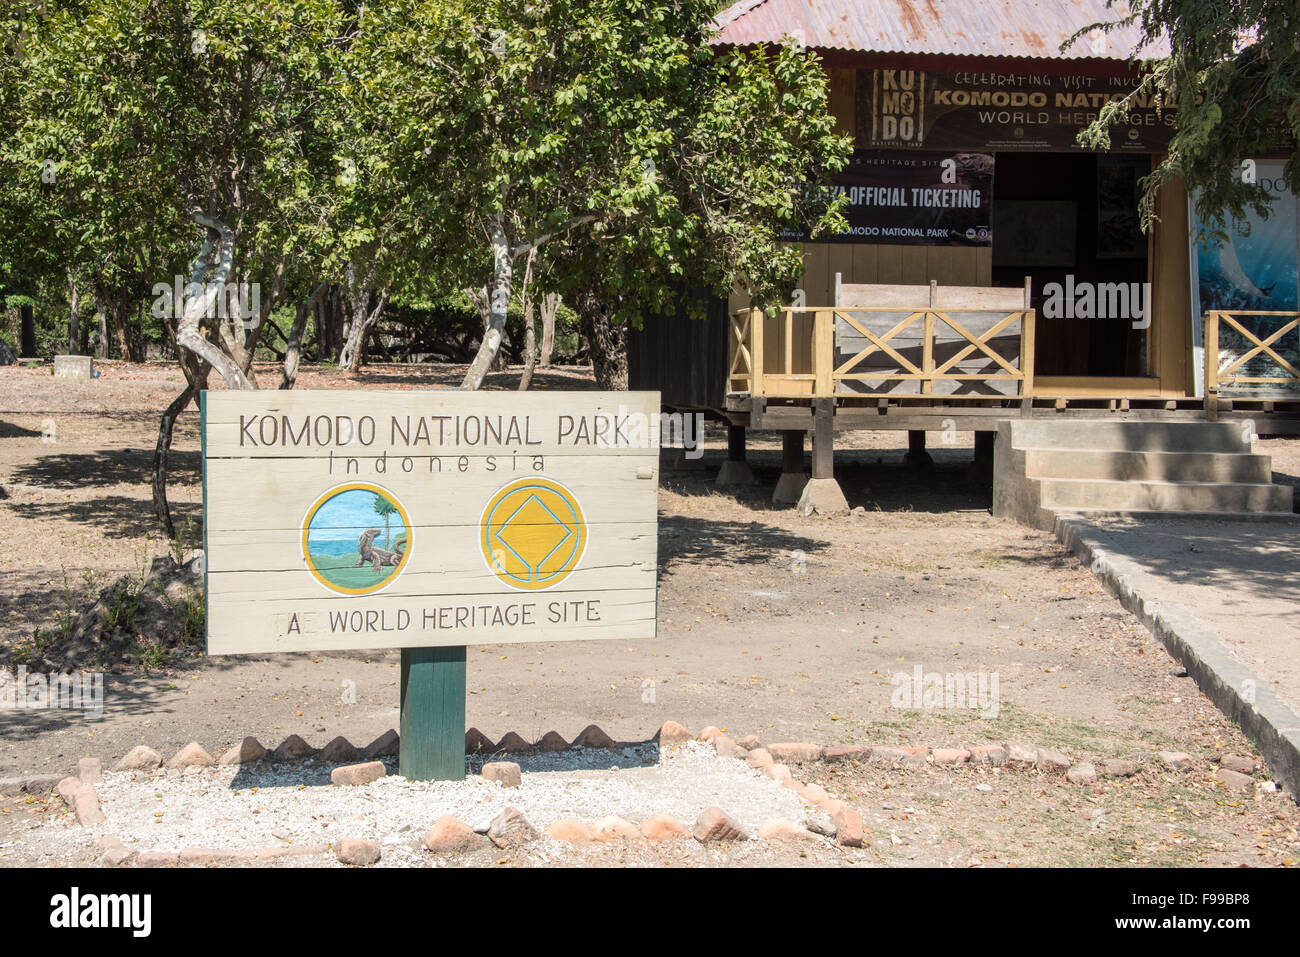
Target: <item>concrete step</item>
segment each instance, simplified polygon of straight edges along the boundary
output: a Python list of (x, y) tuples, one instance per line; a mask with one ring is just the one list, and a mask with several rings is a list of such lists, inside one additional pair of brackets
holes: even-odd
[(1172, 511), (1257, 512), (1288, 513), (1292, 511), (1292, 491), (1290, 487), (1256, 483), (1125, 481), (1050, 478), (1033, 480), (1039, 482), (1041, 507), (1047, 509), (1128, 511), (1133, 510)]
[(1270, 456), (1246, 453), (1188, 451), (1184, 452), (1033, 448), (1025, 450), (1026, 472), (1029, 478), (1088, 479), (1093, 480), (1270, 484), (1272, 475)]
[(1073, 419), (1069, 420), (1022, 421), (1010, 420), (1012, 446), (1021, 449), (1092, 449), (1177, 452), (1184, 451), (1239, 453), (1252, 451), (1241, 424), (1230, 422), (1164, 422)]

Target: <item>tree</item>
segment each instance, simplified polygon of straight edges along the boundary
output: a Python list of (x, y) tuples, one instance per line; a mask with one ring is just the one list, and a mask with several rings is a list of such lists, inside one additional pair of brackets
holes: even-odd
[[(774, 249), (779, 225), (807, 219), (821, 226), (835, 209), (818, 190), (804, 190), (805, 178), (838, 168), (848, 153), (847, 141), (832, 135), (817, 61), (789, 48), (774, 57), (729, 58), (721, 69), (707, 41), (715, 5), (707, 0), (567, 0), (522, 4), (507, 0), (402, 0), (367, 13), (358, 42), (371, 82), (356, 87), (353, 109), (366, 140), (389, 145), (388, 168), (401, 162), (417, 213), (451, 274), (467, 277), (462, 287), (487, 287), (488, 320), (482, 344), (462, 384), (477, 389), (500, 348), (518, 260), (560, 244), (565, 261), (578, 265), (587, 290), (605, 324), (668, 305), (692, 258), (709, 256), (708, 238), (725, 241), (717, 263), (703, 268), (714, 287), (741, 276), (759, 297), (776, 294), (775, 277), (788, 278), (799, 251)], [(738, 162), (714, 134), (735, 135), (722, 108), (763, 102), (777, 117), (744, 114), (759, 125)], [(744, 163), (773, 147), (780, 158), (751, 170)], [(760, 218), (759, 243), (744, 234)], [(660, 180), (659, 170), (681, 176), (669, 185)], [(716, 106), (702, 126), (700, 108)], [(776, 132), (795, 137), (793, 147)]]
[(672, 310), (703, 312), (703, 302), (689, 291), (702, 288), (723, 297), (739, 285), (761, 308), (784, 303), (803, 270), (801, 246), (782, 241), (783, 233), (807, 229), (813, 237), (840, 224), (841, 201), (829, 202), (821, 186), (846, 163), (852, 141), (834, 133), (834, 121), (827, 108), (827, 77), (817, 58), (791, 43), (724, 53), (701, 62), (674, 94), (682, 110), (671, 146), (643, 161), (644, 188), (658, 197), (648, 213), (602, 242), (566, 244), (551, 275), (577, 313), (591, 352), (595, 376), (603, 388), (626, 388), (625, 330)]
[(555, 346), (556, 318), (560, 303), (560, 295), (553, 293), (548, 293), (542, 297), (540, 310), (543, 333), (539, 350), (538, 363), (543, 368), (548, 368), (551, 364), (553, 354)]
[(523, 281), (520, 287), (520, 297), (524, 324), (523, 366), (518, 387), (519, 391), (525, 391), (530, 388), (538, 359), (538, 347), (534, 320), (535, 294), (533, 279), (537, 250), (533, 249), (528, 254)]
[(1080, 142), (1094, 148), (1108, 148), (1111, 128), (1125, 119), (1132, 104), (1142, 100), (1155, 100), (1174, 113), (1175, 131), (1166, 156), (1146, 180), (1141, 209), (1144, 229), (1154, 220), (1155, 197), (1163, 184), (1181, 178), (1195, 197), (1202, 240), (1226, 240), (1226, 222), (1239, 226), (1249, 211), (1268, 216), (1269, 193), (1242, 170), (1243, 159), (1282, 152), (1288, 155), (1284, 173), (1290, 191), (1300, 191), (1300, 43), (1300, 12), (1293, 0), (1130, 0), (1128, 14), (1081, 30), (1067, 45), (1095, 27), (1108, 33), (1121, 28), (1136, 28), (1145, 45), (1168, 43), (1171, 55), (1144, 61), (1141, 81), (1130, 96), (1104, 106), (1095, 122), (1080, 134)]
[[(159, 304), (188, 385), (162, 415), (154, 471), (155, 510), (170, 535), (173, 531), (165, 496), (166, 458), (176, 417), (206, 385), (209, 369), (215, 369), (229, 388), (256, 388), (250, 369), (262, 327), (290, 279), (314, 271), (302, 261), (325, 243), (335, 197), (333, 148), (322, 121), (345, 13), (331, 0), (86, 0), (54, 9), (33, 3), (24, 15), (25, 51), (20, 89), (22, 119), (0, 152), (21, 171), (38, 232), (56, 256), (94, 265), (97, 306), (109, 309), (125, 353), (131, 350), (125, 330), (124, 303), (136, 308), (156, 282), (171, 289), (174, 274), (190, 279), (179, 302), (170, 294)], [(226, 284), (236, 280), (261, 291), (257, 312), (227, 308)]]
[(373, 511), (384, 519), (385, 529), (385, 549), (390, 548), (390, 517), (397, 512), (396, 506), (384, 496), (380, 495), (376, 495), (373, 505)]

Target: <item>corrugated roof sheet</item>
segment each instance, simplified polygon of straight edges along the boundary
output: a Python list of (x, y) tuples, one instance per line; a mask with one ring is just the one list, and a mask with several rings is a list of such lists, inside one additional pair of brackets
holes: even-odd
[[(1108, 8), (1105, 0), (741, 0), (719, 14), (716, 21), (720, 32), (714, 43), (740, 45), (774, 42), (788, 35), (799, 37), (805, 46), (816, 49), (872, 52), (1024, 58), (1126, 60), (1136, 53), (1139, 34), (1136, 27), (1082, 38), (1063, 53), (1059, 45), (1080, 29), (1094, 23), (1115, 20), (1129, 11), (1123, 0)], [(1143, 56), (1165, 56), (1169, 49), (1163, 44), (1139, 52)]]

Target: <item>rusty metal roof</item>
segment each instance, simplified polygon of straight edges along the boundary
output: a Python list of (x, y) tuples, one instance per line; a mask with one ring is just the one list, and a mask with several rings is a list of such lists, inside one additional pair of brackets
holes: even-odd
[(1017, 58), (1126, 60), (1133, 56), (1167, 56), (1168, 48), (1163, 44), (1138, 51), (1139, 32), (1135, 27), (1082, 38), (1063, 53), (1059, 46), (1082, 27), (1119, 18), (1129, 12), (1125, 0), (1117, 0), (1109, 9), (1106, 0), (741, 0), (718, 14), (716, 45), (745, 45), (778, 41), (786, 36), (797, 36), (806, 47), (827, 50)]

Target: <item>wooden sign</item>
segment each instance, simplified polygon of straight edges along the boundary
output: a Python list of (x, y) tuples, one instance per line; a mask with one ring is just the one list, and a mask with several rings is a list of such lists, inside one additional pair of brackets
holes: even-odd
[(1174, 111), (1164, 108), (1153, 93), (1133, 94), (1138, 81), (1127, 77), (1081, 77), (1076, 75), (951, 72), (893, 69), (859, 69), (856, 80), (856, 142), (864, 148), (997, 152), (1022, 151), (1089, 151), (1078, 143), (1078, 133), (1090, 124), (1108, 103), (1128, 99), (1128, 115), (1111, 131), (1109, 152), (1145, 154), (1165, 152), (1174, 132)]
[(202, 400), (208, 652), (214, 654), (442, 646), (603, 638), (642, 639), (656, 635), (658, 393), (411, 392), (307, 391), (203, 392)]

